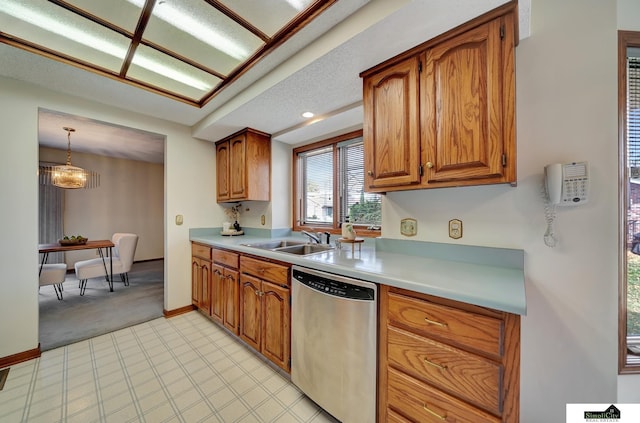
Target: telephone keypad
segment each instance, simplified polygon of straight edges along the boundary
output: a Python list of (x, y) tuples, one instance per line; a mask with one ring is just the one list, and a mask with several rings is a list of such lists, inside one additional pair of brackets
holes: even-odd
[(587, 194), (588, 178), (584, 177), (580, 177), (576, 178), (564, 179), (563, 196), (562, 201), (566, 203), (577, 203), (582, 201), (586, 201)]

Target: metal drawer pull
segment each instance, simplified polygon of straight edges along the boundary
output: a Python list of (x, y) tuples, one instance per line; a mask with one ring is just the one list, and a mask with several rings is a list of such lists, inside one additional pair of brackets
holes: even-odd
[(427, 358), (426, 357), (423, 359), (424, 363), (425, 363), (432, 366), (437, 368), (441, 370), (446, 370), (447, 368), (447, 366), (445, 365), (441, 365), (437, 363), (431, 361)]
[(427, 407), (426, 403), (423, 403), (423, 409), (427, 412), (439, 419), (442, 420), (446, 420), (447, 417), (446, 414), (444, 416), (437, 413), (433, 411)]
[(440, 322), (432, 320), (428, 319), (430, 318), (425, 317), (424, 320), (426, 323), (436, 325), (442, 327), (447, 327), (447, 324), (445, 323)]

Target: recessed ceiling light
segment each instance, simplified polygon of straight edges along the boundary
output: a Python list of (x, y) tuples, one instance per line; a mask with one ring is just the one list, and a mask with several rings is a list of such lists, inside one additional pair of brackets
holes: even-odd
[(310, 112), (304, 112), (303, 114), (302, 112), (302, 117), (306, 118), (310, 118), (314, 116), (314, 113)]

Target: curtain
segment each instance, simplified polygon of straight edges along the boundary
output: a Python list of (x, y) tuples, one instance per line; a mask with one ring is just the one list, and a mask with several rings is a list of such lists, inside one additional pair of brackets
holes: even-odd
[[(39, 243), (54, 243), (63, 237), (63, 200), (64, 198), (62, 189), (51, 185), (46, 185), (41, 183), (39, 186)], [(47, 263), (65, 263), (64, 258), (64, 253), (63, 252), (49, 253)]]

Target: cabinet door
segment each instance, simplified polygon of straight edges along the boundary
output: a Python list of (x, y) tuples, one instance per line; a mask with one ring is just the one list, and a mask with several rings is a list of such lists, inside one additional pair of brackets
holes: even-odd
[(200, 305), (198, 300), (200, 296), (199, 293), (200, 288), (201, 272), (201, 268), (200, 259), (196, 258), (197, 257), (192, 257), (192, 305), (197, 307)]
[(290, 351), (290, 304), (289, 302), (290, 292), (288, 288), (284, 288), (262, 280), (262, 299), (263, 303), (262, 330), (262, 339), (261, 346), (262, 354), (280, 367), (286, 371), (290, 371), (290, 365), (289, 361)]
[(212, 264), (211, 299), (211, 316), (216, 322), (223, 323), (223, 318), (224, 296), (223, 292), (224, 284), (224, 268), (216, 264)]
[(419, 110), (419, 57), (412, 57), (394, 66), (365, 78), (363, 87), (364, 109), (364, 138), (366, 185), (369, 191), (385, 191), (388, 187), (401, 186), (412, 186), (421, 184), (420, 166), (421, 162), (421, 151), (418, 114)]
[(218, 144), (216, 144), (216, 188), (217, 192), (216, 195), (217, 201), (222, 201), (230, 199), (230, 145), (229, 140)]
[(260, 351), (261, 324), (260, 319), (262, 311), (261, 308), (261, 280), (241, 273), (240, 280), (240, 337), (256, 350)]
[(201, 260), (201, 266), (199, 299), (199, 308), (203, 311), (209, 316), (211, 312), (210, 307), (211, 296), (210, 298), (211, 280), (211, 269), (212, 263), (205, 260)]
[(421, 87), (425, 143), (428, 147), (425, 170), (428, 183), (459, 181), (469, 181), (458, 185), (468, 185), (482, 183), (481, 179), (489, 179), (493, 182), (507, 182), (502, 179), (507, 157), (504, 146), (505, 138), (503, 122), (503, 98), (508, 97), (503, 91), (502, 47), (507, 48), (508, 41), (501, 38), (501, 19), (496, 19), (437, 45), (425, 52), (425, 71), (422, 76)]
[(224, 326), (237, 335), (239, 332), (239, 283), (238, 285), (239, 276), (238, 272), (233, 270), (225, 269), (223, 282), (224, 286)]
[(230, 140), (230, 153), (229, 157), (230, 177), (230, 199), (244, 199), (247, 195), (246, 191), (247, 183), (246, 154), (246, 139), (245, 135), (240, 135)]

